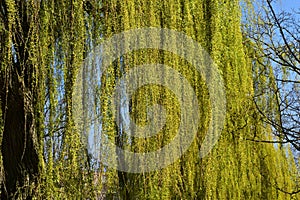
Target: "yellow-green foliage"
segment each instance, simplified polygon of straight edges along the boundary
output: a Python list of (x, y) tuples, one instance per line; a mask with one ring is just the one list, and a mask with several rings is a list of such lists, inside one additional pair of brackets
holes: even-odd
[[(203, 159), (199, 159), (199, 151), (203, 137), (208, 125), (210, 112), (207, 89), (200, 75), (193, 71), (191, 66), (179, 57), (168, 52), (155, 50), (139, 50), (123, 57), (125, 68), (148, 63), (159, 63), (166, 64), (177, 70), (187, 78), (193, 86), (199, 99), (201, 110), (201, 121), (197, 138), (182, 158), (166, 168), (153, 172), (141, 174), (133, 174), (110, 171), (111, 179), (119, 178), (119, 186), (107, 186), (124, 199), (288, 199), (292, 197), (287, 194), (279, 191), (276, 187), (283, 187), (289, 191), (297, 188), (292, 175), (295, 171), (294, 161), (271, 144), (259, 143), (247, 140), (256, 134), (257, 139), (270, 139), (271, 129), (258, 119), (252, 99), (254, 94), (251, 58), (248, 54), (248, 49), (244, 45), (240, 26), (241, 12), (238, 0), (228, 1), (214, 0), (210, 1), (190, 0), (178, 1), (174, 0), (164, 1), (128, 0), (122, 1), (114, 0), (112, 1), (104, 1), (104, 37), (108, 38), (114, 34), (127, 30), (144, 27), (163, 27), (183, 32), (197, 41), (209, 52), (214, 61), (222, 72), (226, 87), (227, 105), (226, 125), (217, 144), (211, 153)], [(174, 130), (178, 127), (178, 106), (175, 99), (163, 87), (149, 86), (139, 90), (133, 97), (131, 117), (142, 125), (146, 123), (146, 111), (145, 107), (158, 102), (164, 105), (167, 110), (173, 110), (165, 125), (175, 128), (173, 129), (164, 129), (151, 139), (133, 139), (130, 144), (124, 140), (120, 143), (135, 152), (154, 150), (168, 143), (174, 134)], [(109, 99), (115, 85), (116, 77), (108, 76), (102, 80), (105, 84), (102, 90), (103, 131), (107, 134), (118, 137), (120, 134), (109, 111)], [(108, 73), (120, 75), (120, 61), (110, 66)], [(175, 83), (180, 87), (180, 83)]]
[[(271, 144), (257, 143), (249, 140), (255, 133), (258, 140), (271, 139), (271, 129), (259, 119), (252, 100), (255, 92), (252, 87), (253, 81), (251, 53), (251, 46), (244, 46), (240, 28), (241, 12), (238, 0), (110, 0), (103, 1), (91, 0), (41, 0), (22, 1), (26, 8), (23, 12), (27, 12), (30, 19), (29, 30), (26, 40), (26, 46), (30, 53), (27, 60), (33, 68), (32, 79), (30, 87), (34, 92), (34, 110), (37, 135), (37, 143), (41, 164), (38, 190), (34, 193), (37, 199), (94, 199), (104, 190), (107, 198), (134, 199), (285, 199), (300, 198), (299, 195), (289, 195), (279, 190), (290, 191), (296, 190), (297, 172), (289, 147), (278, 148)], [(117, 80), (125, 72), (138, 65), (153, 63), (165, 64), (176, 70), (189, 81), (198, 98), (200, 123), (196, 139), (184, 155), (166, 168), (152, 172), (137, 174), (121, 172), (100, 165), (94, 168), (89, 166), (90, 162), (80, 134), (81, 128), (75, 125), (72, 107), (74, 99), (72, 97), (76, 77), (87, 53), (106, 39), (119, 32), (142, 27), (161, 27), (183, 32), (201, 44), (209, 53), (221, 72), (225, 81), (227, 105), (226, 124), (217, 144), (207, 157), (199, 158), (199, 150), (209, 124), (211, 115), (208, 89), (200, 74), (185, 60), (169, 52), (155, 49), (142, 49), (122, 56), (122, 62), (118, 60), (112, 63), (101, 80), (100, 98), (101, 106), (101, 133), (107, 135), (115, 144), (134, 152), (146, 152), (156, 150), (167, 144), (175, 135), (180, 123), (180, 105), (174, 94), (167, 88), (156, 85), (142, 86), (132, 97), (130, 114), (137, 124), (144, 126), (147, 122), (147, 107), (158, 103), (164, 106), (167, 114), (166, 125), (157, 135), (146, 139), (134, 138), (120, 134), (120, 129), (116, 125), (110, 107), (112, 103), (112, 94)], [(5, 29), (2, 20), (0, 26), (1, 36), (0, 69), (3, 73), (10, 69), (14, 53), (12, 49), (14, 32), (20, 30), (18, 1), (6, 0), (8, 12), (7, 19), (8, 23)], [(180, 82), (176, 83), (181, 90), (183, 100), (186, 91)], [(172, 78), (164, 78), (164, 82), (172, 83)], [(260, 80), (264, 83), (270, 84), (273, 80)], [(95, 169), (97, 170), (99, 180), (95, 181)], [(266, 99), (261, 99), (262, 106), (268, 103)], [(106, 176), (106, 181), (102, 183), (101, 174)], [(1, 117), (0, 122), (0, 132), (2, 138), (2, 128)]]
[[(34, 105), (35, 127), (37, 138), (35, 145), (39, 152), (40, 162), (40, 172), (39, 185), (34, 193), (35, 197), (41, 199), (95, 198), (94, 173), (88, 173), (87, 160), (85, 149), (78, 130), (73, 121), (72, 110), (72, 95), (75, 79), (79, 68), (82, 64), (88, 46), (85, 40), (98, 36), (99, 27), (100, 1), (88, 1), (93, 5), (93, 9), (88, 12), (85, 8), (85, 1), (78, 0), (66, 1), (56, 1), (52, 0), (38, 1), (33, 0), (23, 1), (8, 0), (1, 3), (1, 9), (7, 8), (6, 19), (1, 20), (0, 28), (1, 32), (1, 55), (1, 74), (9, 74), (14, 54), (22, 53), (12, 49), (13, 46), (16, 50), (22, 43), (29, 54), (26, 60), (20, 60), (21, 69), (31, 70), (28, 88), (32, 91)], [(12, 43), (20, 36), (21, 43)], [(84, 23), (94, 23), (93, 29)], [(2, 135), (2, 123), (0, 123), (1, 137)], [(24, 74), (20, 74), (20, 78), (24, 78)], [(23, 15), (26, 22), (22, 23)], [(21, 27), (28, 26), (28, 30)], [(26, 194), (22, 194), (21, 196), (25, 198)]]

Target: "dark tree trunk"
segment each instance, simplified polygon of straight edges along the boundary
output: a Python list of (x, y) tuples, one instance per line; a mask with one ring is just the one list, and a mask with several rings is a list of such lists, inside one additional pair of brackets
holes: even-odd
[[(35, 108), (34, 97), (37, 94), (33, 85), (34, 81), (32, 76), (35, 69), (31, 63), (29, 56), (29, 44), (25, 42), (35, 36), (30, 35), (28, 17), (27, 5), (26, 1), (15, 1), (18, 8), (16, 14), (20, 22), (14, 24), (9, 35), (6, 31), (0, 34), (1, 43), (0, 54), (5, 55), (11, 54), (13, 58), (9, 64), (6, 60), (0, 69), (0, 98), (4, 128), (2, 138), (2, 145), (1, 149), (3, 162), (4, 176), (1, 191), (1, 199), (16, 199), (18, 196), (14, 196), (18, 191), (22, 193), (22, 200), (27, 195), (26, 199), (31, 199), (32, 195), (28, 193), (28, 188), (36, 183), (39, 173), (39, 166), (38, 145), (35, 127), (34, 106)], [(1, 1), (2, 17), (7, 30), (9, 30), (8, 23), (8, 10), (6, 1)], [(10, 36), (13, 43), (13, 50), (8, 49), (4, 44)], [(0, 61), (4, 61), (1, 57)]]
[[(8, 92), (2, 92), (1, 98), (3, 115), (4, 127), (2, 143), (2, 150), (4, 173), (5, 174), (2, 188), (1, 199), (11, 199), (13, 195), (17, 192), (17, 184), (19, 188), (21, 188), (20, 192), (25, 193), (26, 184), (35, 182), (39, 171), (38, 166), (39, 162), (37, 148), (34, 144), (37, 144), (35, 133), (34, 115), (31, 97), (31, 93), (25, 88), (24, 84), (19, 79), (16, 71), (12, 69), (10, 81), (8, 88)], [(28, 198), (30, 199), (30, 194)]]

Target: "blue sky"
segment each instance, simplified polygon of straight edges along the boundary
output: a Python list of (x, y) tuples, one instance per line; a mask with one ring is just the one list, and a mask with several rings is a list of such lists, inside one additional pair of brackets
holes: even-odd
[(291, 11), (292, 9), (299, 10), (300, 8), (300, 0), (277, 0), (277, 2), (276, 3), (272, 3), (274, 4), (277, 11), (283, 10), (286, 11)]

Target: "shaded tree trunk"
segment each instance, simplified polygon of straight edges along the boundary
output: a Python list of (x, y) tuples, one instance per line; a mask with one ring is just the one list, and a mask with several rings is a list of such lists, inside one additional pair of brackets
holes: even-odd
[[(29, 191), (29, 186), (31, 187), (35, 185), (39, 171), (39, 158), (37, 148), (37, 138), (35, 129), (34, 114), (34, 95), (36, 95), (33, 76), (34, 72), (34, 67), (31, 63), (29, 52), (30, 50), (28, 40), (35, 36), (30, 35), (30, 30), (29, 18), (27, 15), (27, 6), (26, 1), (14, 1), (18, 8), (14, 20), (20, 20), (20, 25), (13, 24), (10, 29), (8, 17), (8, 3), (4, 0), (1, 4), (3, 20), (6, 30), (12, 30), (9, 32), (1, 33), (1, 55), (11, 55), (9, 60), (7, 60), (0, 72), (0, 99), (4, 126), (1, 151), (3, 160), (4, 178), (1, 190), (1, 199), (14, 199), (19, 197), (23, 199), (31, 199), (31, 195)], [(10, 37), (12, 44), (8, 42)], [(4, 61), (2, 57), (0, 61)]]
[(1, 199), (10, 199), (18, 190), (17, 186), (21, 188), (21, 192), (25, 193), (26, 184), (35, 182), (38, 174), (38, 155), (36, 147), (34, 146), (35, 134), (35, 127), (34, 122), (33, 107), (31, 99), (31, 93), (24, 88), (24, 84), (19, 80), (17, 74), (15, 71), (11, 73), (10, 84), (6, 93), (1, 95), (3, 115), (4, 127), (2, 143), (2, 151), (4, 172), (5, 176), (2, 188)]

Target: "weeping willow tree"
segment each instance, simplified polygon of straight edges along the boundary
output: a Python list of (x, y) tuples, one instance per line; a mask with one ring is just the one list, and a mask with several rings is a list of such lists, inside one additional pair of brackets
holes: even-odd
[[(251, 48), (245, 46), (240, 28), (241, 12), (238, 1), (149, 1), (138, 0), (134, 1), (103, 1), (104, 13), (104, 38), (108, 38), (115, 34), (135, 28), (152, 27), (161, 27), (183, 32), (201, 44), (210, 54), (212, 58), (222, 72), (225, 83), (227, 104), (226, 124), (217, 145), (207, 157), (199, 158), (199, 150), (208, 128), (210, 113), (209, 93), (200, 74), (193, 70), (190, 63), (167, 51), (152, 49), (142, 49), (123, 56), (113, 63), (107, 71), (108, 75), (103, 79), (102, 97), (103, 133), (108, 135), (120, 147), (136, 152), (148, 152), (161, 148), (173, 138), (180, 121), (179, 116), (180, 111), (178, 101), (168, 89), (154, 85), (142, 87), (133, 95), (129, 105), (129, 110), (134, 121), (142, 126), (147, 124), (147, 107), (158, 103), (165, 107), (167, 113), (166, 126), (155, 136), (144, 139), (129, 137), (116, 123), (109, 106), (113, 91), (120, 76), (134, 66), (150, 63), (160, 63), (165, 64), (179, 71), (189, 81), (197, 95), (200, 109), (199, 113), (201, 124), (198, 128), (197, 137), (188, 150), (181, 158), (165, 168), (151, 172), (136, 174), (111, 170), (107, 171), (108, 183), (107, 196), (117, 195), (122, 199), (242, 199), (290, 199), (298, 197), (281, 191), (280, 187), (296, 189), (296, 167), (287, 148), (278, 148), (271, 144), (257, 143), (248, 139), (255, 137), (263, 140), (270, 137), (271, 128), (258, 118), (258, 114), (253, 103), (252, 98), (255, 93), (253, 85)], [(177, 87), (183, 87), (181, 82), (173, 82)], [(264, 98), (265, 103), (270, 104), (269, 96)], [(164, 82), (170, 81), (166, 73)], [(184, 98), (185, 87), (182, 91), (182, 98)]]
[(1, 2), (0, 40), (1, 44), (0, 92), (3, 127), (1, 122), (2, 153), (3, 167), (1, 171), (1, 178), (2, 184), (1, 199), (17, 199), (46, 198), (55, 199), (77, 197), (92, 198), (95, 194), (93, 184), (87, 184), (93, 182), (93, 174), (89, 173), (87, 156), (80, 134), (75, 125), (72, 114), (72, 95), (76, 74), (88, 49), (98, 35), (100, 19), (100, 2), (94, 1), (56, 1), (52, 0), (38, 1), (7, 0)]
[[(67, 199), (80, 198), (95, 199), (103, 195), (108, 199), (118, 198), (123, 199), (289, 199), (298, 197), (282, 192), (295, 190), (295, 167), (288, 148), (277, 148), (270, 144), (258, 143), (248, 140), (255, 133), (258, 139), (270, 138), (271, 129), (258, 118), (252, 100), (254, 94), (252, 70), (251, 47), (244, 46), (240, 26), (241, 13), (238, 1), (204, 0), (185, 0), (151, 1), (142, 0), (80, 1), (46, 0), (40, 1), (4, 0), (0, 3), (1, 9), (0, 30), (0, 110), (1, 156), (3, 163), (1, 167), (1, 199)], [(162, 72), (163, 78), (162, 82), (172, 84), (182, 92), (179, 98), (168, 88), (154, 84), (141, 87), (132, 95), (127, 109), (135, 123), (141, 126), (147, 125), (151, 116), (158, 117), (157, 122), (162, 124), (156, 135), (146, 138), (138, 138), (126, 134), (124, 127), (117, 123), (111, 108), (113, 91), (119, 80), (134, 66), (158, 63), (167, 65), (181, 74), (189, 82), (195, 93), (199, 104), (199, 125), (195, 139), (182, 157), (166, 167), (155, 171), (140, 173), (132, 173), (115, 170), (104, 165), (100, 158), (92, 157), (86, 142), (86, 136), (92, 130), (107, 136), (113, 143), (122, 148), (134, 152), (150, 152), (162, 148), (174, 138), (180, 125), (181, 117), (180, 101), (185, 99), (188, 91), (181, 81), (175, 82), (167, 70)], [(170, 52), (159, 49), (142, 49), (127, 53), (112, 62), (100, 80), (90, 80), (96, 95), (92, 107), (92, 111), (86, 111), (86, 94), (90, 92), (87, 85), (75, 85), (83, 62), (90, 52), (104, 40), (124, 31), (144, 27), (161, 27), (182, 32), (201, 44), (211, 56), (219, 68), (225, 83), (227, 104), (226, 123), (220, 139), (210, 154), (203, 158), (199, 157), (201, 147), (210, 123), (211, 110), (210, 93), (200, 73), (194, 69), (193, 64)], [(83, 96), (77, 96), (82, 102), (77, 111), (81, 114), (84, 120), (78, 124), (75, 118), (74, 103), (77, 97), (75, 89), (82, 86)], [(92, 112), (100, 118), (90, 126), (89, 116)], [(149, 114), (148, 108), (157, 104), (163, 106)], [(95, 136), (94, 143), (102, 142)], [(166, 119), (160, 118), (162, 113), (166, 114)], [(95, 73), (87, 69), (84, 73)], [(81, 77), (85, 79), (90, 76), (86, 74)], [(92, 60), (95, 66), (100, 64)], [(119, 161), (125, 158), (116, 157)], [(124, 109), (120, 104), (119, 110)], [(262, 97), (262, 104), (266, 103)]]
[[(254, 93), (253, 99), (257, 109), (253, 116), (256, 125), (252, 136), (248, 138), (249, 141), (253, 141), (257, 143), (263, 143), (267, 146), (276, 147), (273, 156), (274, 160), (271, 162), (280, 162), (280, 164), (275, 170), (277, 175), (280, 174), (276, 179), (272, 179), (268, 178), (266, 183), (270, 186), (270, 182), (277, 189), (280, 195), (286, 194), (291, 198), (298, 198), (299, 189), (298, 188), (299, 171), (297, 169), (298, 167), (295, 162), (291, 147), (284, 139), (284, 138), (278, 135), (274, 136), (274, 127), (270, 126), (269, 117), (273, 117), (276, 121), (277, 124), (282, 123), (280, 115), (279, 93), (277, 92), (280, 86), (276, 82), (275, 74), (272, 65), (267, 59), (268, 58), (261, 57), (261, 53), (255, 50), (257, 48), (262, 48), (262, 44), (258, 43), (254, 44), (249, 38), (245, 38), (245, 43), (247, 55), (252, 62)], [(262, 136), (256, 134), (262, 131), (262, 127), (267, 127), (267, 135)], [(286, 176), (291, 178), (292, 182), (286, 182)], [(269, 170), (264, 170), (264, 177), (266, 177), (266, 172), (270, 173)], [(268, 115), (261, 114), (268, 111)], [(280, 161), (282, 157), (287, 159)]]

